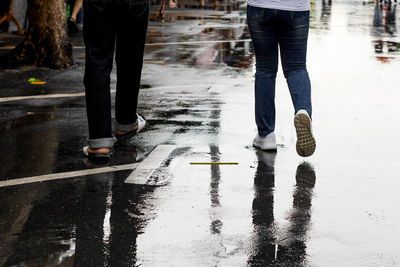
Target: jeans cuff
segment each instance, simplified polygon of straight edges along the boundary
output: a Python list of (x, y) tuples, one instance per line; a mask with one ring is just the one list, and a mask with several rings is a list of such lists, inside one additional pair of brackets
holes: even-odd
[(132, 131), (133, 128), (138, 124), (136, 119), (135, 123), (131, 124), (120, 124), (117, 122), (115, 122), (115, 130), (121, 132), (128, 132)]
[(108, 138), (90, 139), (87, 140), (88, 142), (89, 147), (94, 149), (101, 148), (110, 148), (114, 145), (115, 141), (115, 139), (114, 137), (110, 137)]
[(258, 131), (258, 135), (261, 137), (264, 137), (273, 132), (275, 131), (270, 131), (266, 130), (264, 131)]

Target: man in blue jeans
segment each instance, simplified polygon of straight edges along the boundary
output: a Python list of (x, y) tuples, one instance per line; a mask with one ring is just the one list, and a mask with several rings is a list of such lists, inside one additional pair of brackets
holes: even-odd
[[(116, 119), (114, 135), (119, 140), (127, 140), (145, 127), (146, 123), (144, 117), (136, 113), (143, 60), (143, 56), (149, 16), (149, 0), (84, 0), (84, 38), (86, 49), (86, 63), (84, 80), (89, 131), (88, 145), (83, 148), (84, 154), (92, 159), (108, 159), (111, 155), (110, 151), (116, 139), (112, 136), (111, 113), (110, 74), (113, 66), (114, 50), (116, 55), (117, 77), (115, 104), (115, 113)], [(164, 12), (165, 0), (162, 0), (160, 15)]]
[(311, 87), (306, 65), (307, 41), (308, 37), (310, 4), (309, 0), (248, 0), (247, 20), (255, 52), (256, 60), (255, 91), (255, 115), (258, 133), (253, 142), (253, 146), (263, 150), (276, 150), (277, 148), (274, 131), (275, 127), (275, 83), (278, 66), (278, 47), (280, 51), (283, 71), (289, 88), (295, 110), (295, 116), (294, 120), (297, 136), (296, 150), (299, 155), (305, 157), (312, 155), (315, 151), (316, 143), (312, 133), (311, 122), (312, 109), (311, 104)]

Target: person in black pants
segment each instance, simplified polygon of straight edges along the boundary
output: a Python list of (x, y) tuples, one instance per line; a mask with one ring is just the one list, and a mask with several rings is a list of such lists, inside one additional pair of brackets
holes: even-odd
[[(110, 155), (110, 150), (116, 139), (112, 136), (111, 115), (110, 76), (113, 64), (114, 48), (116, 53), (117, 81), (115, 108), (116, 121), (115, 130), (115, 138), (124, 140), (131, 137), (142, 129), (146, 123), (144, 117), (136, 113), (144, 50), (149, 14), (149, 0), (84, 0), (84, 38), (86, 49), (86, 64), (84, 80), (89, 133), (88, 146), (83, 148), (84, 154), (90, 158), (97, 159), (108, 159)], [(162, 0), (160, 14), (164, 12), (165, 0)]]

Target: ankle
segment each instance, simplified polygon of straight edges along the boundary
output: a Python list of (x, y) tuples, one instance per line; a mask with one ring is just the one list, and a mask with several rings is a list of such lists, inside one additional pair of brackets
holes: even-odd
[(105, 154), (109, 153), (110, 149), (108, 148), (94, 148), (94, 149), (89, 147), (88, 150), (89, 153)]
[[(129, 132), (131, 131), (129, 131), (115, 131), (116, 134), (121, 135), (125, 134)], [(133, 131), (137, 130), (139, 126), (137, 125), (136, 125), (132, 128), (131, 132), (132, 131)]]

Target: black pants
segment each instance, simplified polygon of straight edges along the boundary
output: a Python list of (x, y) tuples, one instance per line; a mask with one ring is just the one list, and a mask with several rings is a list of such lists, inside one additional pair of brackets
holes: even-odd
[[(107, 140), (111, 140), (111, 110), (110, 75), (113, 64), (114, 48), (116, 51), (117, 81), (117, 89), (115, 103), (115, 113), (117, 123), (123, 125), (134, 125), (137, 119), (136, 114), (137, 104), (143, 61), (143, 55), (149, 15), (149, 0), (85, 0), (84, 5), (84, 38), (86, 49), (86, 67), (84, 80), (89, 131), (89, 140), (94, 141), (93, 148), (110, 146)], [(96, 139), (106, 140), (107, 145), (102, 146), (104, 142), (96, 143)]]

